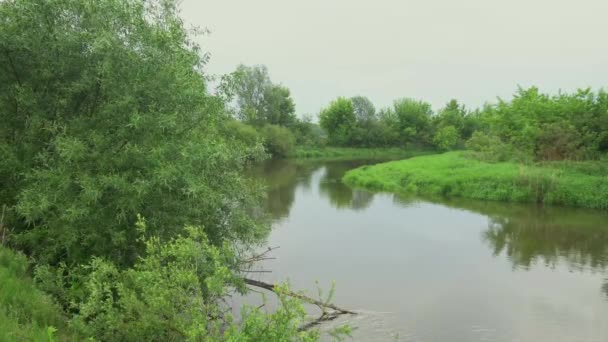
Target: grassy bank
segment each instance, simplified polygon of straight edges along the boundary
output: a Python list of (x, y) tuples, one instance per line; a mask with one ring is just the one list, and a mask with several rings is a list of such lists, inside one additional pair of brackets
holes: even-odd
[(452, 152), (436, 155), (419, 157), (359, 168), (348, 172), (343, 180), (350, 185), (391, 192), (406, 192), (427, 195), (437, 195), (499, 201), (524, 202), (531, 202), (603, 209), (608, 209), (608, 165), (604, 162), (557, 162), (534, 165), (523, 165), (508, 162), (496, 163), (487, 163), (471, 158), (464, 152)]
[(56, 306), (50, 298), (35, 287), (32, 280), (27, 274), (28, 264), (25, 257), (5, 248), (0, 246), (0, 341), (77, 341), (77, 337), (69, 334), (67, 327), (66, 319), (62, 316), (60, 308)]
[(288, 158), (299, 159), (330, 159), (334, 160), (343, 159), (355, 159), (359, 158), (363, 159), (400, 158), (408, 158), (414, 156), (418, 156), (433, 153), (432, 151), (415, 150), (411, 150), (400, 148), (359, 148), (337, 147), (326, 147), (322, 148), (310, 147), (299, 147), (289, 154)]

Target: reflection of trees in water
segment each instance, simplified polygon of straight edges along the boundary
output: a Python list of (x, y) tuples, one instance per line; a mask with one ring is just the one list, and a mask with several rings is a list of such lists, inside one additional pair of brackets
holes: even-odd
[(319, 190), (320, 194), (328, 198), (333, 207), (338, 208), (348, 208), (356, 210), (361, 210), (369, 207), (373, 199), (373, 194), (369, 192), (351, 188), (342, 183), (341, 179), (347, 171), (362, 165), (362, 163), (352, 162), (334, 162), (325, 164), (325, 172), (319, 184)]
[(512, 204), (496, 202), (479, 202), (460, 200), (447, 200), (446, 204), (480, 213), (488, 216), (490, 220), (488, 228), (483, 234), (483, 238), (492, 248), (495, 255), (505, 252), (515, 266), (528, 267), (538, 261), (551, 265), (555, 265), (564, 260), (573, 268), (590, 267), (596, 269), (604, 269), (608, 264), (608, 213), (597, 211), (559, 207), (544, 207), (533, 205)]
[(287, 217), (293, 204), (295, 197), (295, 191), (298, 186), (306, 188), (310, 188), (311, 184), (311, 177), (315, 170), (319, 169), (321, 166), (317, 164), (305, 163), (300, 163), (288, 160), (272, 160), (257, 166), (252, 172), (254, 176), (263, 181), (266, 186), (267, 193), (265, 199), (264, 207), (273, 220), (278, 220)]
[[(496, 256), (504, 251), (514, 266), (527, 268), (536, 263), (540, 262), (552, 266), (565, 263), (571, 270), (580, 270), (589, 269), (599, 272), (604, 272), (608, 266), (608, 213), (604, 212), (571, 208), (555, 207), (542, 207), (531, 205), (508, 204), (495, 202), (471, 202), (462, 200), (456, 201), (448, 201), (448, 205), (481, 213), (490, 217), (490, 222), (487, 230), (483, 233), (482, 237), (490, 246)], [(608, 278), (600, 287), (604, 295), (608, 300)]]
[(270, 215), (273, 220), (279, 220), (288, 216), (295, 199), (295, 192), (297, 188), (311, 189), (312, 177), (315, 172), (324, 169), (319, 185), (319, 193), (328, 199), (331, 205), (337, 208), (348, 208), (360, 210), (368, 207), (373, 199), (373, 194), (362, 190), (352, 190), (340, 181), (346, 171), (367, 163), (350, 161), (324, 162), (289, 160), (271, 160), (256, 167), (252, 172), (255, 177), (262, 180), (266, 184), (267, 194), (264, 207)]
[(602, 269), (606, 267), (608, 252), (608, 228), (605, 221), (598, 221), (595, 215), (590, 216), (573, 213), (565, 214), (561, 209), (544, 211), (540, 213), (535, 210), (523, 216), (501, 217), (492, 217), (488, 229), (484, 234), (484, 239), (492, 245), (495, 255), (504, 251), (515, 265), (528, 267), (538, 260), (554, 266), (561, 260), (565, 260), (572, 268), (582, 268), (588, 266)]

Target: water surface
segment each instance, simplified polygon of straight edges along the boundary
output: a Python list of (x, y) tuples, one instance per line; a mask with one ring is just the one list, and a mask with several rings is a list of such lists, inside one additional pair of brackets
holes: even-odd
[(268, 245), (281, 247), (272, 254), (278, 258), (263, 265), (273, 273), (257, 275), (259, 279), (270, 281), (290, 280), (293, 289), (305, 289), (311, 294), (315, 293), (315, 281), (325, 288), (336, 281), (335, 303), (346, 308), (360, 310), (362, 314), (347, 320), (357, 327), (353, 339), (366, 341), (608, 341), (608, 216), (605, 212), (564, 208), (473, 201), (458, 199), (432, 201), (389, 194), (376, 194), (347, 187), (340, 180), (345, 171), (367, 162), (363, 161), (331, 162), (274, 161), (260, 168), (256, 174), (267, 182), (270, 192), (266, 205), (275, 220)]

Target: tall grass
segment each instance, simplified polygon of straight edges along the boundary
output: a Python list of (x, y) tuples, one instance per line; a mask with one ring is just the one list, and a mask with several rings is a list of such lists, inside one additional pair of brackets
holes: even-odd
[(33, 281), (28, 275), (28, 263), (25, 257), (4, 247), (0, 246), (0, 341), (77, 341), (76, 337), (68, 333), (66, 320), (62, 315), (59, 307), (50, 298), (35, 287)]
[(603, 172), (607, 167), (600, 162), (554, 162), (545, 164), (527, 165), (509, 162), (489, 163), (470, 158), (465, 152), (451, 152), (438, 155), (425, 156), (355, 169), (345, 175), (344, 180), (347, 184), (391, 192), (406, 192), (427, 195), (439, 195), (451, 197), (463, 197), (476, 199), (517, 202), (531, 202), (591, 208), (608, 209), (608, 176)]

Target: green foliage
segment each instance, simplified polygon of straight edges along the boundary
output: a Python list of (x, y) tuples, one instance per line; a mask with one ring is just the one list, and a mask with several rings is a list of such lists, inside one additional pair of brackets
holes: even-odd
[[(497, 136), (489, 135), (481, 131), (477, 131), (472, 136), (465, 144), (468, 150), (475, 152), (475, 156), (479, 159), (492, 162), (506, 161), (510, 159), (515, 159), (515, 154), (517, 153), (512, 146), (504, 143)], [(523, 158), (523, 155), (519, 154), (519, 156)]]
[(50, 297), (36, 288), (33, 282), (28, 276), (29, 265), (25, 256), (0, 246), (0, 341), (52, 341), (59, 340), (63, 341), (78, 340), (72, 330), (68, 328), (67, 319)]
[(385, 163), (349, 171), (344, 178), (348, 184), (396, 192), (409, 192), (427, 195), (435, 195), (518, 202), (531, 202), (603, 209), (608, 209), (608, 181), (604, 175), (597, 171), (605, 168), (591, 167), (589, 163), (562, 162), (544, 165), (528, 166), (508, 162), (488, 163), (469, 158), (461, 152), (451, 152), (438, 155), (418, 157), (407, 160)]
[(301, 119), (296, 119), (292, 125), (291, 124), (291, 129), (294, 135), (296, 140), (296, 144), (300, 146), (323, 146), (326, 142), (326, 138), (323, 131), (318, 124), (312, 122), (311, 116), (305, 116)]
[(257, 150), (257, 148), (263, 143), (263, 138), (260, 132), (254, 127), (246, 124), (237, 120), (227, 120), (223, 128), (223, 133), (226, 137), (230, 137), (238, 142), (243, 144), (243, 147), (248, 148), (246, 147), (252, 148), (252, 152)]
[(55, 263), (61, 260), (69, 264), (81, 262), (94, 255), (107, 257), (122, 264), (132, 264), (137, 254), (136, 234), (132, 231), (138, 212), (149, 219), (149, 229), (165, 237), (172, 235), (171, 229), (190, 223), (203, 224), (211, 240), (218, 244), (225, 240), (254, 238), (262, 231), (248, 210), (258, 201), (251, 194), (256, 190), (240, 175), (245, 161), (251, 157), (251, 150), (224, 138), (217, 128), (226, 118), (222, 99), (208, 94), (201, 68), (205, 61), (194, 44), (189, 40), (173, 1), (105, 0), (90, 2), (72, 0), (50, 1), (19, 0), (0, 3), (0, 16), (5, 21), (0, 27), (0, 64), (13, 67), (0, 75), (0, 121), (4, 122), (0, 141), (0, 151), (7, 158), (11, 176), (2, 179), (2, 197), (15, 214), (9, 221), (15, 232), (14, 243), (41, 261)]
[(453, 149), (457, 147), (460, 141), (460, 136), (458, 131), (456, 127), (449, 125), (443, 127), (438, 130), (433, 138), (433, 142), (438, 149), (443, 150), (449, 150)]
[(534, 160), (556, 160), (571, 159), (575, 160), (595, 158), (608, 150), (608, 94), (602, 90), (594, 94), (590, 89), (579, 90), (572, 94), (562, 93), (552, 96), (540, 93), (538, 88), (533, 87), (528, 89), (519, 88), (511, 101), (500, 101), (495, 105), (485, 107), (480, 113), (480, 119), (483, 123), (483, 128), (486, 133), (496, 137), (505, 144)]
[(398, 127), (401, 137), (405, 143), (430, 144), (432, 132), (431, 119), (433, 112), (429, 103), (412, 99), (405, 98), (394, 101), (393, 110), (397, 119), (396, 123)]
[(339, 147), (326, 147), (320, 148), (298, 147), (289, 157), (293, 158), (308, 159), (340, 160), (357, 159), (377, 159), (400, 158), (404, 158), (432, 153), (432, 151), (418, 150), (410, 150), (402, 148), (361, 148)]
[[(244, 307), (241, 322), (235, 321), (217, 299), (226, 295), (231, 288), (243, 291), (244, 287), (240, 276), (232, 271), (239, 262), (235, 251), (226, 244), (219, 246), (211, 245), (201, 228), (190, 227), (185, 229), (185, 234), (164, 243), (156, 236), (142, 240), (146, 248), (146, 255), (131, 268), (121, 269), (108, 260), (96, 258), (74, 271), (66, 293), (71, 312), (77, 312), (69, 324), (58, 306), (32, 284), (26, 273), (28, 265), (24, 257), (0, 247), (0, 313), (0, 340), (56, 341), (83, 340), (82, 336), (90, 336), (101, 341), (139, 341), (143, 340), (182, 341), (263, 341), (270, 340), (293, 341), (316, 341), (319, 336), (318, 330), (298, 331), (307, 316), (299, 300), (288, 296), (289, 290), (285, 284), (278, 288), (280, 306), (270, 314), (258, 308)], [(48, 284), (51, 277), (61, 277), (62, 269), (52, 276), (48, 267), (42, 267), (38, 279), (43, 287)], [(145, 232), (145, 226), (139, 222), (139, 233)], [(342, 327), (339, 337), (345, 334)]]
[(233, 79), (232, 86), (237, 102), (237, 115), (240, 120), (256, 126), (261, 126), (267, 124), (286, 126), (292, 125), (296, 119), (295, 114), (295, 104), (287, 87), (272, 83), (266, 67), (261, 65), (251, 66), (247, 66), (240, 64), (232, 75)]
[(290, 154), (293, 149), (295, 145), (295, 138), (289, 129), (280, 126), (274, 125), (265, 125), (262, 129), (261, 134), (262, 134), (266, 151), (275, 157), (284, 157)]
[(351, 100), (340, 97), (333, 101), (332, 101), (328, 107), (322, 110), (319, 116), (320, 122), (320, 126), (327, 132), (330, 144), (338, 146), (345, 146), (350, 143), (352, 136), (352, 132), (356, 123), (356, 119), (353, 104)]
[(73, 325), (89, 335), (106, 341), (119, 340), (123, 341), (156, 340), (170, 341), (183, 340), (199, 340), (205, 336), (219, 334), (219, 329), (210, 318), (221, 314), (215, 300), (225, 295), (229, 285), (239, 286), (239, 278), (229, 270), (236, 262), (234, 253), (225, 245), (217, 247), (211, 245), (201, 229), (190, 227), (186, 229), (187, 235), (177, 237), (164, 244), (156, 237), (145, 240), (146, 255), (131, 268), (122, 271), (110, 262), (100, 258), (93, 259), (84, 269), (84, 294), (80, 300), (77, 296), (73, 301), (79, 313), (73, 320)]
[(281, 85), (273, 85), (265, 89), (264, 98), (265, 103), (264, 104), (262, 120), (266, 123), (274, 125), (285, 126), (291, 126), (296, 119), (295, 114), (295, 104), (290, 94), (290, 90), (286, 87)]
[(371, 123), (376, 120), (376, 112), (375, 108), (373, 104), (367, 97), (359, 96), (355, 96), (350, 99), (352, 103), (355, 115), (357, 121), (360, 126), (365, 126)]

